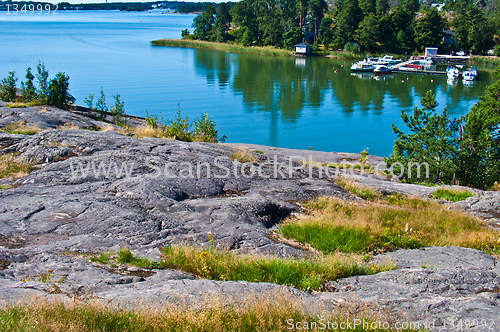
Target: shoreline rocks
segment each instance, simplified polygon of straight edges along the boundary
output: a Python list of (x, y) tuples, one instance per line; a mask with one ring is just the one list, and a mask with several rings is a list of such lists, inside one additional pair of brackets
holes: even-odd
[[(318, 167), (308, 167), (308, 159), (318, 163), (334, 163), (359, 159), (359, 154), (350, 154), (284, 149), (243, 144), (190, 143), (153, 138), (136, 139), (111, 131), (99, 131), (56, 128), (67, 123), (82, 127), (102, 125), (95, 120), (63, 110), (37, 108), (7, 109), (4, 102), (0, 107), (0, 128), (20, 120), (43, 129), (34, 136), (0, 133), (1, 153), (15, 153), (19, 161), (34, 163), (35, 170), (26, 176), (12, 182), (11, 188), (0, 191), (0, 298), (9, 301), (32, 295), (63, 298), (93, 296), (108, 301), (131, 305), (138, 300), (162, 303), (181, 298), (190, 303), (198, 303), (207, 293), (238, 298), (250, 293), (265, 294), (280, 291), (292, 294), (312, 311), (317, 304), (330, 308), (354, 298), (361, 302), (371, 302), (406, 319), (484, 318), (500, 324), (500, 271), (496, 260), (477, 250), (453, 247), (433, 247), (420, 250), (400, 250), (378, 256), (375, 261), (392, 257), (399, 269), (370, 276), (358, 276), (337, 280), (329, 285), (330, 292), (308, 294), (285, 286), (234, 281), (222, 282), (196, 279), (190, 274), (169, 270), (135, 271), (135, 275), (100, 267), (82, 258), (81, 253), (95, 253), (129, 247), (137, 254), (158, 259), (158, 247), (174, 243), (192, 243), (206, 247), (212, 234), (217, 247), (242, 252), (249, 252), (296, 258), (304, 253), (300, 250), (271, 240), (266, 234), (289, 214), (300, 212), (300, 202), (320, 196), (334, 196), (347, 200), (359, 200), (325, 177), (320, 177)], [(493, 227), (500, 215), (500, 193), (477, 191), (477, 195), (450, 206), (484, 217)], [(392, 182), (378, 175), (364, 176), (352, 174), (354, 180), (387, 193), (396, 192), (425, 197), (438, 188)], [(237, 148), (262, 151), (253, 154), (254, 160), (248, 163), (230, 159)], [(55, 281), (65, 275), (65, 282), (55, 285), (24, 279), (45, 273), (53, 271), (50, 277)], [(380, 157), (367, 156), (371, 165), (384, 161)], [(333, 177), (339, 174), (332, 168)]]

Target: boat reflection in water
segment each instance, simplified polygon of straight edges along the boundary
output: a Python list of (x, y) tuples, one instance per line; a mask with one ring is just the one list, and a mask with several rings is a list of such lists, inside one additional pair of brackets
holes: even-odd
[(462, 82), (464, 87), (473, 87), (475, 83), (475, 80), (469, 80), (463, 79)]
[(374, 76), (373, 73), (359, 72), (355, 73), (351, 73), (351, 76), (354, 76), (361, 79), (370, 79)]

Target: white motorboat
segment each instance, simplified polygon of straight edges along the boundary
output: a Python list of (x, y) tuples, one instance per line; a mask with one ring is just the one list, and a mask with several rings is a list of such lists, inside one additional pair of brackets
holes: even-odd
[(385, 65), (376, 65), (374, 70), (374, 74), (377, 75), (389, 74), (393, 72), (392, 71), (393, 69)]
[(448, 67), (446, 71), (447, 71), (447, 75), (448, 79), (458, 79), (460, 75), (460, 71), (457, 68), (453, 67)]
[(434, 61), (429, 57), (424, 58), (426, 59), (421, 60), (417, 60), (413, 63), (416, 63), (420, 65), (426, 66), (430, 66), (434, 64)]
[(474, 81), (476, 79), (476, 75), (473, 71), (469, 70), (465, 70), (467, 71), (464, 71), (462, 75), (463, 75), (463, 80), (466, 81)]
[(394, 59), (393, 56), (387, 55), (386, 55), (383, 57), (378, 59), (377, 63), (380, 64), (393, 65), (401, 62), (403, 60), (399, 59)]
[(351, 71), (360, 72), (372, 72), (374, 71), (375, 67), (371, 62), (368, 62), (363, 60), (355, 63), (351, 66)]

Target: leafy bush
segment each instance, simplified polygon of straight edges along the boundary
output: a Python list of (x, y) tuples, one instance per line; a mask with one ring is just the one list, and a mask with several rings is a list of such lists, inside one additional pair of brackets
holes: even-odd
[(215, 129), (216, 125), (212, 119), (208, 118), (208, 115), (205, 111), (201, 116), (201, 117), (194, 120), (194, 128), (193, 133), (197, 140), (205, 142), (224, 142), (227, 137), (224, 135), (221, 137), (218, 136), (218, 131)]
[(63, 73), (59, 72), (50, 82), (48, 87), (47, 104), (63, 109), (69, 109), (70, 103), (74, 103), (75, 99), (69, 92), (69, 77)]
[[(154, 129), (157, 129), (159, 124), (158, 116), (156, 114), (154, 115), (150, 115), (146, 109), (146, 118), (145, 116), (146, 125)], [(163, 125), (163, 120), (162, 121), (161, 119), (160, 124)]]
[(175, 137), (177, 140), (186, 141), (190, 142), (194, 140), (191, 131), (192, 124), (190, 122), (188, 117), (183, 118), (181, 115), (181, 111), (182, 110), (178, 109), (176, 116), (174, 120), (169, 120), (166, 127), (165, 132), (167, 136)]

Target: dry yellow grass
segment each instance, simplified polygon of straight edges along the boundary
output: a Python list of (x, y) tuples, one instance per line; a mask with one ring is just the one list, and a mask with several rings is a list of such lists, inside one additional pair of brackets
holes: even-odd
[(128, 129), (134, 137), (141, 138), (151, 137), (158, 138), (163, 138), (173, 140), (176, 138), (174, 137), (170, 137), (165, 135), (165, 131), (160, 128), (154, 128), (150, 126), (141, 126), (137, 127), (132, 127), (128, 128)]
[(257, 161), (257, 157), (246, 148), (237, 148), (231, 153), (230, 158), (231, 160), (235, 160), (244, 163), (254, 163)]
[(110, 124), (106, 126), (101, 128), (103, 132), (104, 131), (114, 131), (124, 135), (126, 135), (130, 132), (126, 129), (121, 127), (115, 127)]
[[(363, 232), (372, 242), (365, 245), (383, 249), (386, 245), (397, 247), (414, 247), (434, 245), (439, 246), (458, 246), (476, 248), (493, 254), (500, 251), (500, 232), (488, 228), (485, 222), (462, 211), (450, 210), (436, 202), (397, 195), (393, 195), (377, 199), (375, 203), (364, 202), (366, 203), (346, 202), (336, 198), (326, 197), (320, 198), (305, 205), (312, 210), (310, 214), (301, 215), (299, 219), (287, 221), (317, 231), (331, 229), (354, 229)], [(318, 234), (319, 239), (323, 234)]]
[[(301, 298), (291, 296), (288, 292), (277, 292), (266, 295), (250, 294), (240, 298), (221, 298), (208, 293), (204, 302), (190, 308), (184, 304), (158, 304), (137, 303), (134, 310), (127, 310), (122, 307), (96, 300), (86, 302), (74, 301), (51, 301), (36, 297), (14, 305), (4, 306), (0, 311), (0, 322), (5, 331), (48, 331), (52, 332), (107, 331), (152, 331), (205, 331), (209, 332), (240, 331), (284, 331), (304, 327), (303, 322), (316, 323), (308, 330), (315, 331), (321, 330), (319, 320), (339, 323), (355, 319), (364, 319), (368, 321), (383, 321), (392, 324), (399, 319), (391, 313), (371, 303), (351, 302), (347, 304), (339, 303), (334, 310), (327, 310), (318, 302), (314, 312), (307, 312)], [(363, 331), (391, 331), (388, 329), (369, 329)]]
[(0, 155), (0, 178), (4, 178), (8, 177), (14, 180), (21, 178), (25, 176), (30, 173), (33, 169), (32, 165), (27, 163), (20, 162), (15, 159), (16, 155), (12, 153)]
[(62, 130), (79, 129), (80, 129), (80, 127), (74, 124), (68, 123), (63, 124), (65, 125), (61, 125), (57, 127), (57, 129)]
[(495, 182), (494, 185), (489, 188), (488, 189), (488, 190), (493, 191), (500, 191), (500, 184), (499, 182)]

